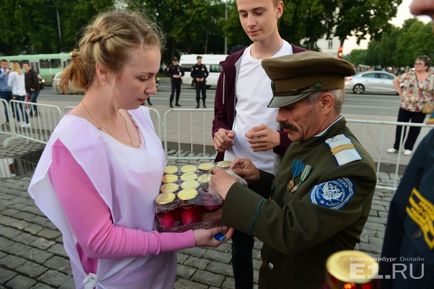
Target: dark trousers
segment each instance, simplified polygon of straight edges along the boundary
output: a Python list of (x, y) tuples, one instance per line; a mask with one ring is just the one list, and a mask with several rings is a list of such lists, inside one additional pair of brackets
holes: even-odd
[[(426, 115), (421, 112), (413, 112), (400, 108), (398, 113), (398, 117), (397, 122), (406, 122), (419, 123), (423, 123)], [(419, 134), (422, 128), (418, 127), (410, 127), (409, 130), (408, 135), (404, 143), (404, 149), (413, 150), (414, 145)], [(402, 126), (397, 126), (396, 129), (394, 147), (398, 151), (400, 147), (400, 143), (401, 133), (402, 133), (404, 138), (408, 127), (404, 127), (404, 131), (402, 131)]]
[(176, 81), (172, 80), (171, 84), (171, 88), (170, 103), (171, 105), (173, 102), (174, 97), (176, 94), (176, 104), (179, 104), (179, 100), (181, 88), (181, 83), (180, 81)]
[[(0, 95), (1, 99), (5, 100), (7, 103), (8, 104), (12, 97), (12, 95), (11, 91), (0, 91)], [(9, 122), (8, 106), (3, 104), (4, 108), (5, 118), (6, 118), (6, 122)]]
[[(16, 117), (18, 122), (26, 120), (25, 121), (25, 123), (29, 123), (28, 114), (25, 107), (25, 104), (21, 103), (14, 103), (15, 107), (15, 111)], [(19, 101), (25, 101), (25, 95), (23, 96), (13, 96), (13, 99)]]
[(206, 104), (205, 102), (206, 100), (206, 82), (197, 82), (195, 83), (196, 87), (196, 98), (197, 106), (199, 106), (200, 102), (200, 94), (202, 94), (203, 107), (204, 106), (205, 108)]
[(252, 252), (254, 244), (254, 238), (248, 234), (235, 230), (235, 231), (232, 237), (232, 264), (236, 289), (253, 289), (253, 273)]
[[(39, 91), (32, 91), (29, 93), (30, 97), (30, 103), (37, 103), (37, 99), (39, 95)], [(36, 105), (32, 105), (30, 106), (31, 108), (30, 115), (32, 116), (33, 114), (37, 115), (38, 114), (37, 107)]]

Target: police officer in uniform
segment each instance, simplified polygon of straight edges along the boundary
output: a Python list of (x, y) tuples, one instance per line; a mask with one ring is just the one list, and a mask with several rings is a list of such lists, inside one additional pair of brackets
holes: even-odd
[[(399, 289), (404, 288), (408, 289), (433, 288), (434, 280), (434, 167), (434, 129), (431, 130), (418, 146), (404, 174), (391, 202), (380, 261), (380, 273), (383, 289)], [(413, 0), (409, 10), (415, 15), (428, 15), (434, 20), (434, 2), (429, 0)], [(434, 21), (433, 22), (433, 33), (434, 31)]]
[(182, 80), (183, 75), (184, 77), (184, 72), (182, 68), (179, 64), (177, 57), (174, 56), (172, 59), (172, 63), (166, 69), (166, 71), (171, 80), (171, 88), (170, 103), (170, 107), (173, 108), (173, 101), (175, 93), (176, 93), (176, 104), (174, 104), (178, 107), (181, 107), (179, 100), (181, 88)]
[(198, 55), (200, 56), (197, 56), (197, 62), (192, 68), (191, 72), (191, 76), (193, 79), (195, 85), (196, 91), (196, 101), (197, 103), (196, 108), (199, 108), (200, 104), (200, 94), (202, 94), (202, 97), (203, 107), (206, 108), (206, 78), (208, 77), (209, 73), (206, 67), (202, 62), (202, 56)]
[(233, 176), (220, 169), (214, 169), (210, 185), (225, 200), (222, 213), (222, 220), (224, 224), (254, 236), (263, 242), (262, 261), (259, 277), (259, 288), (266, 289), (294, 288), (299, 289), (321, 288), (325, 277), (325, 263), (328, 256), (339, 250), (352, 249), (359, 242), (361, 233), (369, 213), (376, 183), (376, 176), (373, 160), (348, 128), (345, 119), (340, 113), (344, 95), (344, 78), (355, 73), (354, 67), (348, 62), (319, 52), (306, 51), (300, 53), (262, 60), (262, 65), (272, 82), (274, 96), (268, 106), (279, 109), (277, 119), (293, 142), (286, 151), (281, 161), (275, 177), (256, 168), (250, 160), (244, 159), (234, 160), (231, 165), (231, 169), (250, 183), (262, 186), (258, 194), (242, 184)]

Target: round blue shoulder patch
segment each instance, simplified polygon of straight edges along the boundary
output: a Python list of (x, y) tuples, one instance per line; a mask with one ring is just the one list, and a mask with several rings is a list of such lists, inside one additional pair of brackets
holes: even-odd
[(310, 198), (312, 203), (318, 205), (328, 208), (333, 209), (339, 209), (343, 207), (347, 204), (354, 194), (354, 190), (352, 182), (347, 178), (340, 178), (338, 179), (332, 180), (321, 183), (313, 187), (310, 194)]

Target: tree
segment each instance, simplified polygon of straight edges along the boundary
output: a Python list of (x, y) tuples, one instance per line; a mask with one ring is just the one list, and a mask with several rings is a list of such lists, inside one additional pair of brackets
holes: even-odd
[(99, 11), (112, 8), (114, 0), (82, 0), (74, 1), (70, 0), (66, 1), (56, 0), (0, 0), (0, 28), (2, 32), (2, 36), (0, 39), (0, 54), (10, 55), (24, 53), (30, 54), (39, 53), (51, 53), (70, 50), (75, 46), (79, 36), (77, 32), (81, 31)]
[(345, 58), (349, 61), (355, 65), (364, 64), (366, 64), (365, 60), (367, 52), (367, 50), (365, 49), (355, 49), (351, 51), (351, 53)]
[(434, 38), (432, 37), (431, 24), (426, 24), (416, 19), (408, 19), (404, 24), (402, 28), (393, 27), (383, 32), (381, 36), (378, 40), (374, 40), (370, 42), (367, 50), (355, 50), (349, 55), (348, 59), (355, 64), (365, 64), (384, 67), (394, 66), (405, 67), (412, 67), (415, 59), (418, 55), (427, 55), (433, 58), (434, 48)]
[(379, 41), (379, 48), (381, 51), (381, 56), (379, 65), (383, 67), (391, 66), (395, 66), (396, 64), (396, 56), (397, 58), (396, 49), (396, 41), (400, 32), (400, 29), (396, 27), (392, 26), (392, 27), (383, 33)]
[(183, 53), (217, 53), (223, 50), (223, 42), (224, 37), (222, 32), (223, 28), (224, 6), (223, 2), (219, 0), (210, 0), (206, 1), (198, 0), (146, 0), (142, 1), (138, 0), (127, 0), (126, 3), (129, 10), (139, 11), (148, 15), (156, 22), (165, 34), (166, 40), (165, 50), (163, 52), (163, 58), (165, 62), (170, 62), (171, 56)]
[(382, 54), (380, 43), (379, 41), (371, 41), (368, 47), (367, 54), (366, 52), (365, 64), (372, 66), (376, 66), (380, 64), (378, 63), (381, 63), (380, 59), (380, 55)]
[(339, 37), (342, 46), (347, 36), (355, 35), (359, 41), (365, 38), (368, 33), (372, 39), (377, 39), (382, 33), (386, 29), (390, 27), (388, 21), (396, 15), (397, 9), (402, 0), (335, 0), (333, 7), (337, 7), (335, 15), (332, 19), (326, 19), (327, 23), (328, 29), (333, 30), (335, 36)]
[(284, 7), (284, 13), (281, 20), (279, 29), (282, 37), (290, 42), (298, 44), (300, 43), (307, 48), (315, 50), (317, 49), (316, 44), (317, 41), (325, 36), (330, 36), (332, 33), (327, 24), (333, 16), (334, 8), (333, 0), (286, 0)]
[(409, 19), (405, 21), (403, 26), (396, 40), (396, 55), (394, 61), (397, 65), (402, 66), (413, 66), (414, 59), (419, 55), (427, 55), (433, 58), (434, 46), (434, 39), (432, 36), (431, 25), (422, 23), (416, 19)]

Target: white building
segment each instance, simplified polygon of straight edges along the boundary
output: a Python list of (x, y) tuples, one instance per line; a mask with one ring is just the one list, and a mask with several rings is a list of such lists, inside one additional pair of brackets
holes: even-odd
[(333, 56), (337, 56), (338, 54), (340, 43), (339, 38), (337, 37), (331, 37), (329, 38), (324, 38), (317, 41), (317, 45), (320, 50), (320, 52), (326, 53)]

